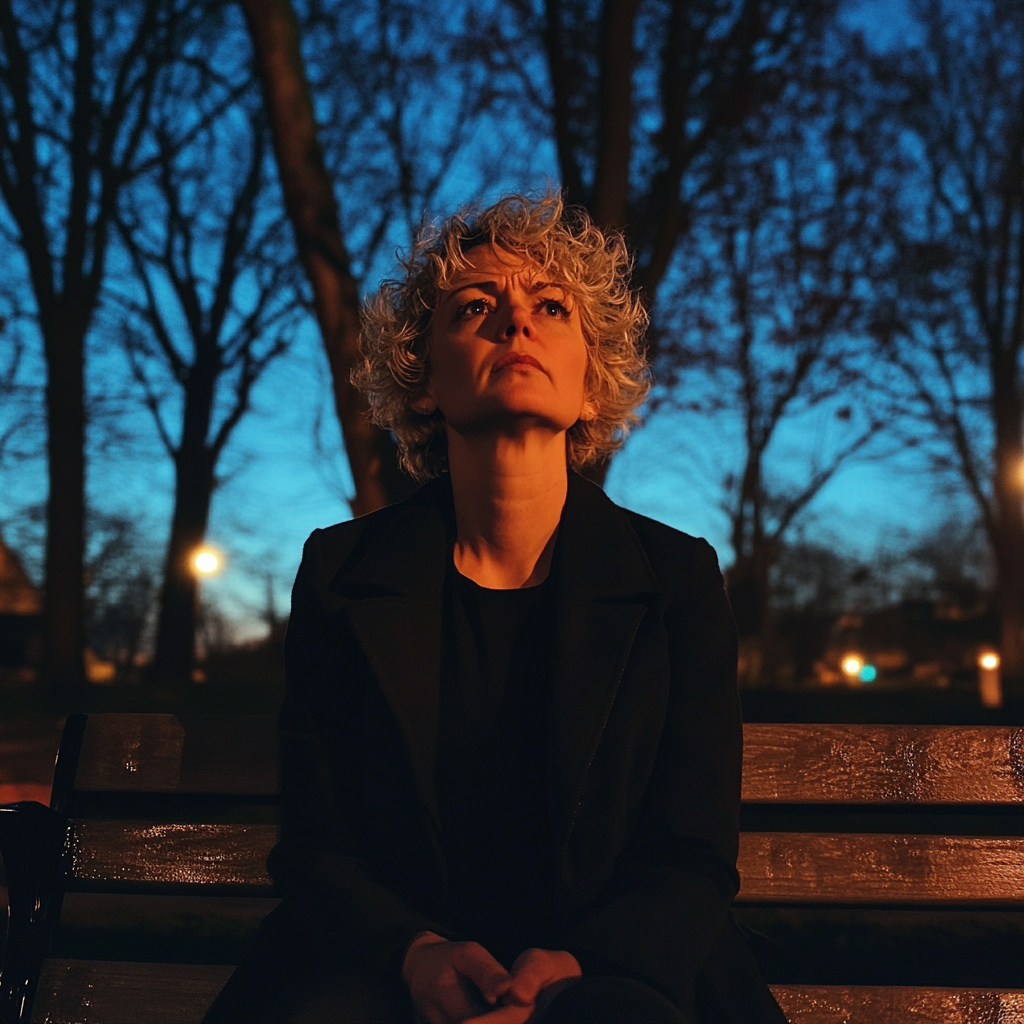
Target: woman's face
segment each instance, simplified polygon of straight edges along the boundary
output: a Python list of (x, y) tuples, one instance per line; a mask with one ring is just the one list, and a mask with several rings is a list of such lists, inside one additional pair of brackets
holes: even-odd
[(585, 394), (587, 352), (576, 304), (570, 293), (557, 282), (541, 280), (538, 265), (487, 243), (469, 251), (467, 267), (456, 274), (442, 294), (431, 324), (430, 373), (425, 396), (412, 404), (420, 413), (440, 409), (449, 427), (465, 435), (491, 431), (521, 433), (525, 428), (564, 432), (579, 419), (592, 419), (597, 411)]

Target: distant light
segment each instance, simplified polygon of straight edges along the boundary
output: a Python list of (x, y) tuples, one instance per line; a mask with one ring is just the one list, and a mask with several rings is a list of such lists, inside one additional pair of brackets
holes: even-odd
[(199, 574), (208, 575), (215, 572), (220, 568), (221, 562), (220, 556), (214, 551), (208, 548), (202, 548), (195, 553), (192, 560), (194, 568)]
[(876, 669), (873, 665), (865, 664), (861, 669), (859, 673), (859, 678), (866, 683), (871, 683), (876, 679), (877, 675)]
[(991, 670), (998, 668), (1000, 664), (1000, 658), (998, 654), (994, 652), (988, 651), (981, 654), (977, 662), (981, 668)]
[(857, 655), (851, 654), (844, 657), (841, 663), (842, 670), (847, 676), (859, 678), (865, 666), (863, 659)]

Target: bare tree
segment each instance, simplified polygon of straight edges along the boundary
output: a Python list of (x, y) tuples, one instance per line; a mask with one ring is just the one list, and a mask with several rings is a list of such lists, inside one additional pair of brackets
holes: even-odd
[(884, 199), (891, 272), (877, 277), (875, 332), (884, 355), (901, 372), (907, 408), (925, 432), (917, 432), (937, 470), (958, 475), (979, 511), (994, 557), (1003, 667), (1009, 688), (1024, 694), (1024, 441), (1021, 351), (1024, 340), (1024, 8), (1011, 0), (986, 0), (958, 6), (924, 0), (914, 6), (921, 39), (871, 61), (874, 74), (866, 89), (877, 108), (875, 127), (862, 141), (878, 168), (878, 196)]
[[(722, 186), (736, 150), (738, 130), (779, 97), (804, 49), (815, 43), (835, 4), (830, 0), (700, 0), (690, 3), (625, 0), (545, 0), (542, 27), (551, 91), (550, 110), (563, 187), (569, 200), (587, 207), (598, 224), (623, 228), (637, 256), (634, 278), (658, 320), (656, 301), (661, 284), (676, 258), (679, 245), (696, 223), (702, 203)], [(651, 334), (652, 359), (660, 359), (658, 331)], [(594, 469), (592, 477), (602, 483), (608, 467), (607, 461)]]
[(311, 85), (317, 104), (325, 161), (342, 198), (341, 221), (353, 258), (354, 275), (362, 284), (392, 269), (395, 251), (406, 248), (426, 216), (450, 212), (437, 207), (461, 199), (480, 197), (500, 181), (506, 185), (537, 173), (536, 145), (511, 144), (511, 136), (530, 98), (523, 96), (521, 73), (512, 69), (516, 55), (515, 25), (500, 5), (479, 5), (467, 0), (450, 4), (443, 22), (420, 0), (310, 0), (302, 21)]
[(130, 516), (105, 514), (90, 509), (88, 529), (87, 578), (88, 635), (90, 648), (101, 659), (113, 663), (122, 675), (137, 672), (137, 658), (142, 652), (146, 636), (151, 627), (157, 589), (158, 558), (138, 522)]
[(83, 682), (85, 623), (83, 576), (85, 533), (86, 341), (100, 298), (118, 198), (124, 186), (145, 169), (147, 128), (157, 81), (200, 14), (198, 5), (181, 0), (22, 2), (0, 0), (0, 190), (15, 242), (25, 262), (47, 366), (46, 403), (49, 489), (46, 542), (43, 680), (55, 694), (68, 694)]
[[(841, 73), (820, 54), (772, 108), (753, 116), (738, 139), (730, 174), (706, 203), (701, 218), (679, 250), (690, 272), (666, 284), (662, 301), (663, 322), (675, 326), (660, 337), (663, 400), (720, 423), (735, 422), (739, 463), (725, 474), (723, 508), (729, 519), (734, 561), (728, 573), (729, 593), (742, 637), (758, 638), (764, 673), (771, 674), (772, 635), (770, 573), (794, 525), (840, 468), (865, 449), (881, 428), (883, 417), (868, 397), (865, 348), (859, 334), (865, 311), (864, 286), (876, 270), (870, 168), (856, 160), (841, 88), (824, 84), (825, 74), (834, 79)], [(800, 467), (779, 468), (779, 449), (793, 424), (800, 424), (806, 445), (809, 430), (816, 434)]]
[(16, 331), (11, 331), (7, 322), (0, 319), (0, 408), (3, 412), (0, 422), (0, 470), (6, 465), (26, 458), (30, 453), (31, 445), (26, 446), (22, 441), (29, 432), (35, 418), (31, 400), (33, 388), (25, 379), (24, 366), (26, 346), (24, 337)]
[(467, 164), (478, 191), (526, 163), (519, 153), (493, 152), (479, 143), (482, 120), (513, 109), (512, 95), (522, 86), (518, 72), (502, 64), (504, 13), (500, 6), (482, 11), (474, 4), (450, 5), (443, 20), (430, 6), (410, 0), (312, 0), (302, 5), (301, 21), (289, 0), (240, 0), (250, 29), (272, 130), (285, 201), (310, 284), (333, 381), (335, 407), (341, 426), (355, 491), (349, 503), (357, 515), (409, 494), (413, 483), (398, 471), (395, 446), (388, 434), (370, 426), (364, 401), (349, 382), (358, 354), (359, 290), (363, 280), (390, 265), (394, 249), (408, 246), (417, 228), (449, 183), (468, 145), (474, 144)]
[(154, 128), (155, 168), (152, 182), (139, 182), (127, 198), (119, 224), (121, 238), (134, 266), (139, 296), (123, 295), (120, 301), (128, 314), (121, 327), (133, 373), (175, 469), (174, 503), (160, 594), (153, 673), (162, 683), (187, 684), (194, 667), (198, 583), (190, 560), (205, 538), (219, 461), (236, 427), (252, 406), (252, 390), (269, 364), (285, 352), (298, 314), (294, 252), (268, 176), (267, 131), (260, 111), (243, 102), (212, 123), (184, 152), (176, 150), (166, 124), (175, 117), (173, 105)]
[(358, 356), (359, 294), (342, 234), (333, 183), (325, 167), (300, 41), (298, 22), (290, 0), (240, 0), (249, 28), (272, 134), (285, 207), (294, 229), (296, 245), (313, 292), (314, 306), (334, 385), (335, 404), (353, 480), (354, 493), (350, 503), (354, 515), (364, 514), (393, 500), (404, 490), (397, 466), (396, 450), (388, 435), (369, 424), (365, 402), (350, 381)]

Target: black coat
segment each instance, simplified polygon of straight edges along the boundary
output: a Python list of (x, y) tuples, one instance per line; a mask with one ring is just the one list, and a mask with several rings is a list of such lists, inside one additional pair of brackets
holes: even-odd
[[(736, 682), (736, 633), (713, 549), (702, 541), (614, 505), (600, 489), (572, 473), (553, 560), (555, 640), (547, 723), (547, 778), (561, 926), (556, 945), (574, 952), (584, 968), (638, 976), (692, 1011), (698, 975), (727, 930), (727, 909), (735, 894), (742, 737)], [(446, 873), (433, 780), (438, 731), (443, 585), (455, 529), (450, 484), (443, 476), (398, 505), (311, 534), (295, 584), (286, 647), (288, 690), (281, 716), (282, 834), (267, 863), (277, 889), (307, 930), (328, 937), (341, 962), (368, 971), (397, 958), (415, 933), (428, 929), (456, 938), (444, 919)], [(742, 949), (743, 966), (718, 965), (711, 971), (731, 993), (757, 990), (753, 1001), (771, 999)], [(749, 1000), (733, 1012), (739, 1020), (766, 1019)], [(719, 955), (735, 960), (735, 935)]]

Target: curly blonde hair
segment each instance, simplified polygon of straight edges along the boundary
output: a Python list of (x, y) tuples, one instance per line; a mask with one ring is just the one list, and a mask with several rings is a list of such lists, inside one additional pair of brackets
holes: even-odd
[(427, 480), (447, 471), (447, 443), (444, 418), (439, 410), (425, 416), (411, 409), (430, 373), (430, 328), (434, 311), (451, 276), (468, 266), (467, 252), (487, 242), (537, 264), (541, 272), (565, 285), (577, 304), (587, 350), (586, 395), (598, 408), (596, 419), (576, 422), (567, 433), (567, 460), (576, 470), (617, 450), (638, 418), (636, 411), (648, 393), (651, 379), (642, 347), (648, 320), (647, 312), (628, 282), (632, 261), (620, 232), (600, 230), (582, 208), (564, 206), (559, 195), (550, 193), (537, 198), (509, 194), (484, 210), (463, 209), (440, 224), (421, 229), (403, 266), (404, 279), (384, 281), (364, 308), (360, 341), (363, 361), (352, 373), (353, 383), (367, 395), (371, 421), (396, 435), (402, 467), (417, 480)]

